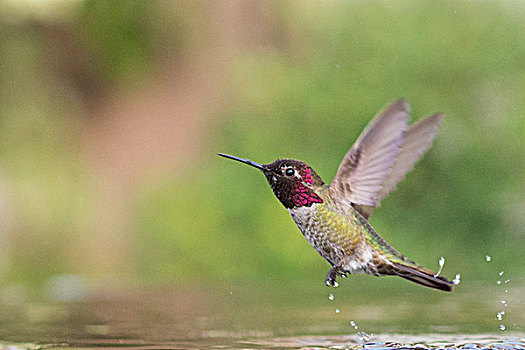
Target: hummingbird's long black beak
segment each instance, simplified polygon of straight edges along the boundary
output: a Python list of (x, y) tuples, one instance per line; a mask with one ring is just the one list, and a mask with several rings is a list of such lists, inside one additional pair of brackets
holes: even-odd
[(259, 169), (260, 170), (265, 171), (267, 170), (266, 167), (258, 163), (252, 161), (248, 159), (241, 158), (226, 154), (220, 153), (218, 153), (219, 156), (227, 158), (238, 161), (242, 163), (246, 164)]

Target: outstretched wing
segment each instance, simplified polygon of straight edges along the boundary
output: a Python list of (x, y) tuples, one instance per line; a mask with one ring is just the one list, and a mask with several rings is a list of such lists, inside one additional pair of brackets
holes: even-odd
[(388, 195), (391, 191), (395, 189), (398, 182), (403, 179), (407, 172), (413, 169), (415, 164), (430, 147), (437, 133), (442, 116), (442, 114), (438, 113), (417, 122), (410, 127), (404, 136), (403, 144), (390, 173), (385, 180), (382, 190), (378, 193), (376, 207), (380, 204), (379, 202)]
[(442, 113), (438, 113), (421, 120), (414, 124), (405, 132), (402, 146), (393, 165), (391, 172), (385, 179), (381, 189), (377, 195), (377, 200), (375, 206), (357, 205), (353, 206), (367, 219), (371, 216), (374, 207), (380, 206), (380, 201), (386, 197), (389, 193), (395, 189), (398, 182), (402, 180), (407, 173), (412, 170), (415, 164), (430, 147), (438, 131), (439, 125), (442, 118)]
[(389, 106), (371, 121), (345, 156), (339, 167), (331, 187), (340, 193), (353, 204), (374, 207), (378, 201), (378, 195), (384, 187), (384, 182), (392, 172), (393, 167), (403, 143), (403, 137), (406, 130), (409, 117), (409, 105), (404, 99), (400, 99)]

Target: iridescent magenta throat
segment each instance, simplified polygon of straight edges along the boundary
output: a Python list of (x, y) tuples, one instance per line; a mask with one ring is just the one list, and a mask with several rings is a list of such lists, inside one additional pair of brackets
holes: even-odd
[[(296, 207), (306, 206), (310, 206), (315, 203), (323, 203), (323, 200), (314, 192), (308, 188), (301, 182), (294, 189), (294, 193), (292, 197), (293, 202)], [(315, 183), (309, 168), (306, 168), (299, 171), (302, 178), (305, 183), (311, 184)]]

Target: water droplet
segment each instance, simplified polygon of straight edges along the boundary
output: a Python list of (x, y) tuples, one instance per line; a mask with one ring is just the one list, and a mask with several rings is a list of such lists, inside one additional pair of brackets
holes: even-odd
[(502, 272), (499, 272), (499, 276), (502, 276), (504, 273), (504, 271), (500, 271)]
[(357, 333), (358, 337), (361, 342), (365, 342), (369, 341), (370, 337), (370, 335), (365, 332), (364, 332), (361, 331)]
[(504, 331), (506, 329), (505, 325), (500, 325), (499, 329), (502, 331)]
[(486, 256), (485, 258), (487, 262), (490, 262), (491, 260), (491, 256), (487, 255)]
[(439, 264), (439, 268), (437, 272), (434, 276), (435, 277), (439, 276), (443, 268), (445, 262), (445, 258), (443, 256), (441, 257), (440, 258), (440, 259), (438, 263)]
[(452, 281), (454, 285), (458, 285), (460, 282), (460, 278), (461, 278), (460, 274), (456, 274), (456, 275), (453, 281)]
[(331, 293), (330, 292), (328, 299), (330, 300), (334, 300), (334, 295)]
[(336, 309), (335, 312), (338, 313), (341, 311), (338, 309)]
[(505, 311), (500, 311), (502, 312), (498, 312), (497, 315), (497, 319), (501, 321), (503, 316), (504, 314), (505, 316)]

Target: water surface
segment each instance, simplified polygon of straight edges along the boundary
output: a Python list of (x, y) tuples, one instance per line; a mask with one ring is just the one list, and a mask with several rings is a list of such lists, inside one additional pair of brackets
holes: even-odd
[(4, 297), (1, 304), (0, 329), (0, 349), (55, 348), (199, 349), (204, 348), (288, 349), (433, 348), (470, 348), (525, 349), (525, 335), (521, 327), (525, 320), (524, 304), (525, 288), (516, 286), (509, 288), (472, 283), (463, 285), (454, 293), (443, 293), (397, 282), (393, 279), (379, 283), (374, 279), (367, 281), (359, 278), (352, 281), (346, 280), (336, 289), (310, 284), (282, 284), (270, 282), (256, 284), (198, 285), (172, 287), (141, 287), (107, 286), (85, 290), (71, 290), (67, 293), (50, 293), (28, 297)]

